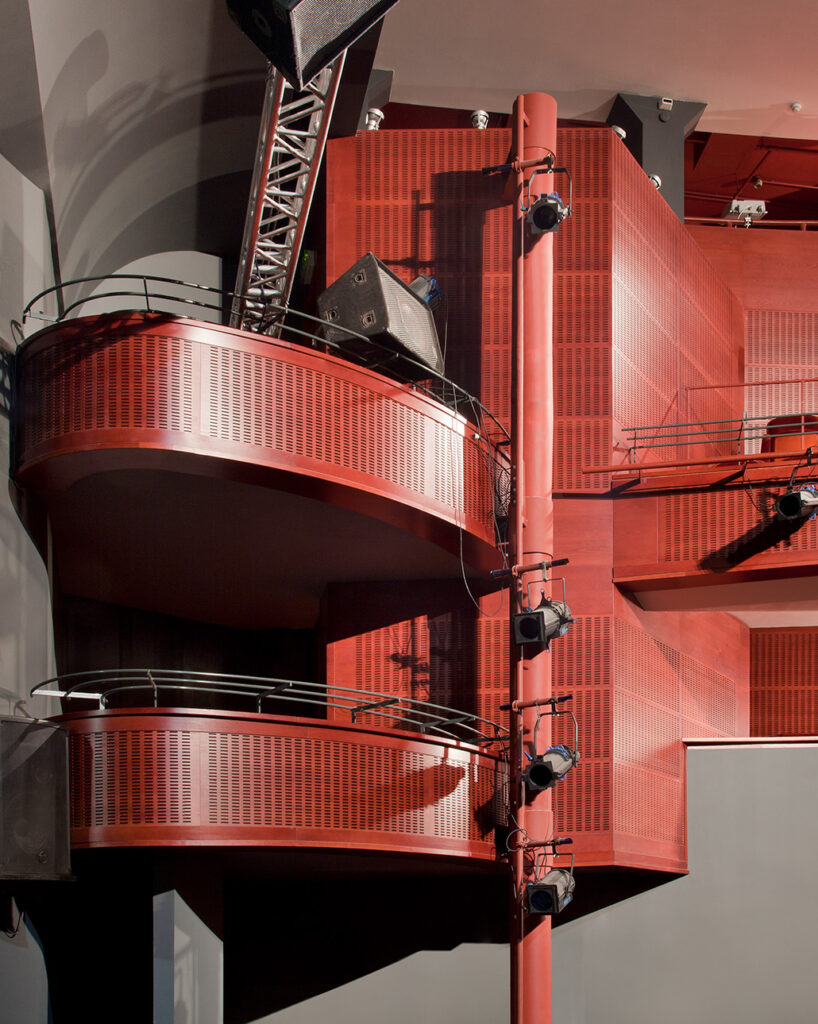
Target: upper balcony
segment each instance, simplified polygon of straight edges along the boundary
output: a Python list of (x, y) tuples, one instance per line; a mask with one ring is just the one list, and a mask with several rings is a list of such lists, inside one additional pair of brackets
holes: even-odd
[[(72, 302), (62, 319), (27, 339), (18, 349), (12, 473), (20, 512), (63, 593), (243, 628), (314, 626), (326, 582), (458, 578), (463, 571), (484, 573), (502, 563), (496, 539), (508, 496), (507, 438), (487, 411), (456, 385), (439, 377), (409, 384), (332, 352), (311, 318), (283, 309), (275, 337), (239, 331), (177, 314), (180, 283), (161, 279), (109, 279), (101, 297), (127, 303), (129, 311), (97, 313), (87, 300)], [(187, 288), (184, 311), (218, 308), (220, 297)]]

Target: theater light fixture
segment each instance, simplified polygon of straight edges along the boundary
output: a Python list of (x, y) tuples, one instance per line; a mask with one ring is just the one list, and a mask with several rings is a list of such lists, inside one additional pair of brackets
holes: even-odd
[(573, 621), (570, 609), (564, 602), (543, 597), (541, 604), (535, 609), (521, 612), (513, 615), (513, 629), (515, 643), (519, 645), (544, 644), (548, 647), (551, 640), (565, 634)]
[(524, 770), (523, 777), (526, 785), (532, 790), (540, 791), (550, 789), (567, 774), (577, 763), (580, 755), (574, 750), (564, 745), (552, 746), (542, 754), (533, 756)]
[(808, 517), (818, 512), (818, 494), (811, 490), (805, 489), (790, 489), (776, 500), (775, 508), (779, 518), (786, 520), (796, 520)]
[(568, 207), (555, 191), (541, 196), (532, 202), (527, 211), (526, 220), (532, 233), (536, 235), (555, 232), (564, 219), (568, 216), (569, 211)]
[(530, 883), (526, 888), (526, 908), (530, 914), (547, 915), (554, 915), (559, 913), (573, 898), (575, 887), (575, 880), (573, 872), (565, 869), (556, 868), (547, 871), (541, 879)]

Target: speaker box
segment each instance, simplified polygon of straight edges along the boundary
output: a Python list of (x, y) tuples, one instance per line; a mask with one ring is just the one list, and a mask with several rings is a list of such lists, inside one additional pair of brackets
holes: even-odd
[(284, 76), (293, 88), (299, 91), (317, 74), (385, 15), (398, 0), (226, 0), (230, 15), (242, 30)]
[(51, 880), (71, 878), (70, 861), (68, 760), (68, 737), (65, 730), (54, 724), (20, 718), (0, 717), (0, 880)]
[[(319, 316), (327, 323), (323, 333), (328, 340), (362, 361), (387, 373), (394, 369), (395, 375), (405, 379), (419, 380), (429, 376), (424, 367), (442, 375), (443, 361), (432, 311), (416, 293), (371, 253), (367, 253), (318, 297)], [(397, 357), (390, 361), (389, 354), (347, 333), (354, 330), (383, 346)]]

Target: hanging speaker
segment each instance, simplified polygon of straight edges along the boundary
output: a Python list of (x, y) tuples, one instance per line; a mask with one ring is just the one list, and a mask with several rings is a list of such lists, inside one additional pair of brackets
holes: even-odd
[[(429, 376), (428, 369), (442, 375), (443, 361), (433, 315), (429, 304), (371, 253), (367, 253), (333, 283), (318, 299), (318, 313), (327, 325), (324, 329), (326, 339), (354, 357), (387, 373), (394, 370), (395, 376), (416, 380)], [(378, 348), (348, 333), (355, 332), (377, 343)]]
[(3, 716), (0, 720), (0, 880), (54, 880), (71, 878), (70, 861), (68, 763), (68, 739), (66, 731), (51, 723)]
[(398, 0), (227, 0), (228, 10), (234, 21), (296, 90), (300, 91), (323, 69), (385, 15)]

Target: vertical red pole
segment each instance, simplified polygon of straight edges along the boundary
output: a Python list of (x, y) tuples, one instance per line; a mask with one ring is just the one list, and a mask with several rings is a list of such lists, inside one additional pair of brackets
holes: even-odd
[[(513, 360), (513, 459), (515, 470), (515, 495), (511, 520), (510, 559), (513, 566), (551, 560), (553, 547), (553, 382), (552, 378), (553, 234), (534, 235), (526, 228), (523, 206), (553, 189), (553, 178), (544, 172), (532, 177), (534, 166), (518, 171), (515, 201), (515, 274), (516, 324)], [(525, 883), (530, 879), (533, 856), (518, 848), (512, 856), (515, 888), (511, 914), (511, 1024), (551, 1024), (551, 918), (525, 915), (523, 902)], [(523, 750), (530, 750), (537, 708), (512, 715), (511, 778), (512, 846), (549, 839), (554, 834), (550, 791), (527, 795), (522, 780)], [(518, 96), (514, 109), (513, 158), (524, 163), (556, 153), (557, 109), (555, 99), (540, 92)], [(551, 656), (545, 649), (517, 648), (511, 643), (511, 700), (530, 701), (551, 696)], [(538, 731), (539, 753), (551, 744), (550, 719), (543, 718)], [(539, 603), (539, 593), (532, 592), (533, 604)], [(513, 597), (511, 613), (519, 610)]]

